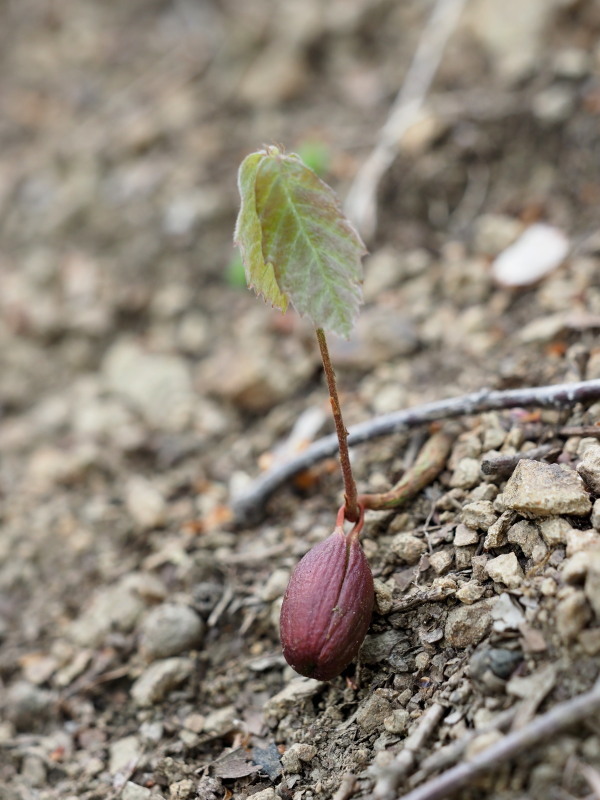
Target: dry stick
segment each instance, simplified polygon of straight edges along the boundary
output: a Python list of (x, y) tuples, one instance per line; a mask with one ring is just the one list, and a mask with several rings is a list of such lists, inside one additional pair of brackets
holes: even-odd
[(348, 435), (343, 419), (338, 396), (334, 370), (331, 362), (325, 334), (323, 328), (317, 328), (316, 333), (329, 392), (331, 405), (338, 441), (340, 463), (343, 477), (345, 492), (345, 518), (351, 522), (357, 522), (360, 517), (356, 485), (352, 472), (347, 441)]
[(465, 787), (483, 773), (537, 745), (543, 740), (550, 738), (576, 723), (581, 723), (585, 718), (600, 713), (600, 680), (592, 690), (556, 706), (524, 727), (509, 734), (499, 741), (476, 755), (469, 761), (458, 765), (405, 795), (400, 796), (397, 800), (444, 800), (451, 794)]
[(405, 473), (397, 484), (388, 492), (377, 494), (365, 494), (360, 496), (359, 500), (365, 509), (378, 510), (384, 510), (400, 507), (432, 482), (444, 467), (454, 438), (443, 432), (437, 432), (427, 441), (419, 453), (413, 466)]
[[(438, 420), (477, 414), (488, 411), (530, 406), (559, 408), (600, 399), (600, 379), (590, 381), (499, 391), (485, 389), (463, 396), (430, 403), (373, 418), (350, 428), (347, 443), (352, 446), (383, 436), (398, 433)], [(232, 503), (232, 509), (238, 522), (244, 524), (258, 517), (265, 502), (272, 493), (291, 478), (322, 460), (335, 454), (338, 448), (338, 440), (335, 434), (320, 439), (288, 461), (277, 465), (257, 478), (244, 493), (237, 496)]]
[(368, 238), (374, 234), (377, 222), (376, 195), (381, 179), (396, 157), (400, 140), (416, 120), (440, 63), (447, 42), (456, 26), (466, 0), (438, 0), (427, 22), (402, 86), (394, 102), (387, 120), (380, 132), (376, 146), (356, 175), (347, 197), (345, 208), (347, 214), (357, 225), (362, 234)]

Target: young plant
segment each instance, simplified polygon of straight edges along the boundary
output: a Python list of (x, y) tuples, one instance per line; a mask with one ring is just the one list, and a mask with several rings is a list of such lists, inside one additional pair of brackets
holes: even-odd
[[(281, 615), (281, 633), (284, 655), (292, 667), (302, 674), (325, 680), (338, 676), (357, 654), (369, 625), (374, 599), (372, 575), (358, 539), (363, 524), (364, 506), (358, 497), (350, 462), (347, 439), (325, 333), (330, 331), (348, 338), (361, 304), (362, 257), (366, 250), (357, 232), (343, 214), (333, 191), (295, 154), (287, 155), (273, 146), (247, 156), (241, 164), (238, 177), (241, 205), (235, 231), (235, 241), (241, 251), (248, 284), (269, 303), (285, 312), (290, 302), (302, 316), (308, 317), (314, 324), (328, 387), (338, 441), (345, 496), (333, 535), (306, 554), (294, 571), (284, 598)], [(343, 533), (344, 518), (355, 525), (349, 533)]]

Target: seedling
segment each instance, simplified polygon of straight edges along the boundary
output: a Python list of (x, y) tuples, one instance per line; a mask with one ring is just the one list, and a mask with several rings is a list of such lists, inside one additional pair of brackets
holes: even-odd
[[(345, 495), (332, 536), (308, 552), (293, 571), (283, 602), (281, 617), (281, 635), (285, 658), (301, 674), (326, 680), (336, 677), (355, 658), (368, 628), (374, 601), (373, 577), (359, 541), (365, 508), (386, 509), (400, 505), (440, 471), (450, 442), (441, 433), (432, 438), (417, 460), (414, 470), (385, 495), (358, 495), (350, 462), (346, 432), (339, 401), (325, 330), (348, 338), (362, 301), (361, 287), (362, 275), (361, 259), (366, 251), (361, 238), (341, 210), (333, 190), (296, 156), (272, 145), (243, 159), (238, 176), (241, 204), (234, 238), (241, 251), (248, 285), (267, 302), (285, 312), (290, 302), (302, 316), (308, 317), (314, 325), (328, 387), (338, 441)], [(343, 531), (344, 520), (354, 524), (348, 534)]]

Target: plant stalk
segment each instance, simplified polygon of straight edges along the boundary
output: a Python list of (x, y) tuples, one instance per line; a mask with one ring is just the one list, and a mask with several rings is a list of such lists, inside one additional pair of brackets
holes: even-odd
[(344, 512), (346, 520), (356, 523), (360, 517), (360, 510), (358, 502), (357, 490), (352, 471), (347, 441), (348, 433), (344, 424), (338, 397), (335, 375), (331, 362), (324, 330), (317, 327), (316, 333), (329, 392), (331, 405), (339, 447), (339, 455), (344, 484), (345, 496)]

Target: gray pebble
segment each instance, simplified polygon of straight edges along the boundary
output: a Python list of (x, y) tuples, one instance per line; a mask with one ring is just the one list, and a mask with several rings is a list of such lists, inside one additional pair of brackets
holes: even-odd
[(555, 464), (524, 459), (519, 462), (505, 488), (503, 495), (505, 505), (525, 516), (547, 516), (569, 514), (581, 516), (589, 514), (591, 510), (591, 501), (580, 476), (575, 472)]
[(146, 657), (151, 660), (175, 656), (198, 646), (202, 640), (204, 632), (204, 623), (194, 610), (187, 606), (173, 603), (165, 603), (151, 610), (142, 622), (140, 640), (140, 648)]
[(446, 621), (444, 633), (447, 645), (461, 649), (479, 643), (491, 628), (492, 622), (491, 612), (495, 599), (491, 598), (479, 601), (470, 605), (462, 605), (450, 610)]
[(516, 557), (515, 553), (509, 553), (500, 555), (488, 561), (485, 568), (488, 575), (495, 582), (500, 582), (504, 584), (509, 588), (516, 588), (521, 584), (524, 578), (523, 572)]
[(133, 685), (131, 689), (132, 698), (138, 706), (149, 706), (161, 701), (171, 690), (189, 678), (193, 671), (193, 661), (188, 658), (170, 658), (154, 662), (146, 669)]

